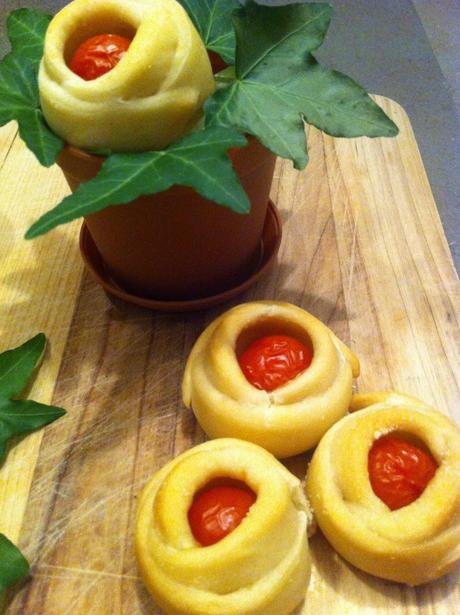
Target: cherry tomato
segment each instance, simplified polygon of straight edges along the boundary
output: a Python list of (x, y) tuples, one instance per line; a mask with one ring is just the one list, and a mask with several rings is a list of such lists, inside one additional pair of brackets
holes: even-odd
[(422, 493), (436, 472), (437, 464), (431, 456), (415, 445), (400, 438), (389, 435), (377, 439), (373, 444), (369, 453), (368, 462), (368, 468), (371, 485), (375, 494), (392, 510), (401, 508), (416, 500)]
[(285, 335), (269, 335), (261, 338), (252, 343), (241, 355), (238, 360), (241, 368), (248, 381), (257, 388), (268, 391), (272, 391), (295, 377), (310, 366), (312, 359), (312, 351), (293, 337)]
[(129, 48), (131, 41), (124, 37), (112, 34), (99, 34), (88, 39), (81, 44), (77, 49), (70, 63), (70, 69), (82, 78), (86, 80), (92, 80), (97, 78), (113, 69)]
[(231, 486), (218, 486), (204, 490), (196, 495), (190, 508), (188, 514), (189, 523), (195, 538), (201, 545), (206, 546), (211, 545), (221, 540), (238, 526), (247, 514), (250, 508), (256, 499), (256, 495), (250, 490)]

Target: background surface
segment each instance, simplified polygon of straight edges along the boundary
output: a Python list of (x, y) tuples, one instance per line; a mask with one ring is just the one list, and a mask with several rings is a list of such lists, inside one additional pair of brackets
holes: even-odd
[[(460, 6), (460, 0), (329, 0), (335, 9), (335, 16), (325, 43), (317, 55), (322, 62), (352, 76), (372, 93), (385, 95), (399, 102), (409, 114), (457, 269), (460, 269)], [(68, 2), (64, 0), (0, 0), (0, 55), (8, 50), (5, 32), (6, 15), (12, 10), (24, 6), (39, 8), (54, 13)], [(266, 0), (266, 4), (277, 4), (277, 0)]]

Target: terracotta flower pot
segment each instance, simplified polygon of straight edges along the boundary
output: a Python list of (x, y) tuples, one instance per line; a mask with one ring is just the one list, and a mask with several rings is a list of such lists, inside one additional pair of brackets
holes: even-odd
[[(167, 301), (184, 301), (208, 297), (238, 286), (254, 272), (260, 257), (261, 241), (267, 210), (276, 157), (253, 137), (249, 137), (246, 148), (230, 150), (230, 157), (251, 202), (251, 212), (246, 215), (238, 214), (203, 198), (191, 188), (176, 186), (158, 194), (141, 197), (126, 205), (109, 207), (85, 218), (85, 222), (109, 275), (120, 286), (133, 295)], [(75, 190), (82, 181), (86, 181), (95, 176), (101, 167), (103, 159), (66, 145), (57, 159), (71, 189)]]

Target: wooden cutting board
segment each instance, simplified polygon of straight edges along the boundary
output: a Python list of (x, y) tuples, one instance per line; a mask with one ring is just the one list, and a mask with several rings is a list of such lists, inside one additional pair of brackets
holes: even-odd
[[(51, 342), (44, 362), (28, 397), (66, 407), (67, 417), (15, 444), (0, 472), (0, 529), (20, 546), (32, 564), (32, 577), (9, 598), (8, 615), (135, 615), (160, 613), (140, 582), (133, 551), (133, 532), (137, 495), (149, 477), (168, 460), (205, 438), (180, 398), (180, 384), (185, 360), (196, 337), (214, 317), (237, 302), (266, 298), (289, 301), (307, 309), (330, 326), (360, 357), (363, 372), (356, 385), (359, 391), (395, 389), (416, 395), (460, 421), (459, 284), (409, 120), (400, 106), (386, 99), (378, 99), (402, 131), (396, 140), (336, 140), (311, 129), (309, 137), (310, 162), (306, 172), (295, 172), (290, 163), (279, 161), (271, 195), (283, 218), (284, 234), (277, 265), (258, 285), (231, 303), (205, 312), (181, 315), (150, 312), (127, 305), (114, 305), (83, 269), (77, 246), (79, 222), (62, 227), (31, 243), (22, 239), (24, 232), (41, 213), (59, 200), (68, 190), (58, 168), (41, 169), (17, 136), (13, 123), (0, 130), (0, 304), (1, 350), (17, 345), (42, 330)], [(401, 614), (452, 615), (459, 611), (458, 573), (416, 589), (382, 581), (360, 572), (343, 562), (318, 533), (311, 541), (314, 569), (305, 604), (296, 613), (322, 615)], [(288, 468), (304, 478), (307, 454), (287, 461)]]

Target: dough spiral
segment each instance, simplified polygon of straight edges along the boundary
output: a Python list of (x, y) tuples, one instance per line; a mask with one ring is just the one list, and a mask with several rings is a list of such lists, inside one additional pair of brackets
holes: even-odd
[[(234, 437), (251, 441), (265, 448), (277, 457), (287, 457), (304, 451), (316, 445), (327, 429), (347, 412), (352, 393), (352, 378), (359, 374), (359, 362), (353, 353), (335, 336), (331, 330), (309, 313), (294, 305), (281, 302), (260, 301), (240, 305), (223, 314), (207, 327), (195, 343), (186, 365), (182, 388), (184, 405), (192, 408), (200, 425), (210, 437)], [(313, 348), (313, 359), (311, 365), (294, 379), (269, 393), (254, 387), (246, 379), (238, 364), (237, 347), (246, 335), (254, 339), (273, 332), (290, 334)]]
[[(44, 53), (39, 73), (39, 88), (43, 113), (52, 130), (71, 145), (85, 149), (108, 148), (117, 152), (163, 149), (197, 123), (201, 116), (201, 109), (205, 99), (214, 91), (214, 80), (206, 49), (184, 9), (176, 0), (74, 0), (54, 17), (46, 33)], [(68, 64), (79, 43), (98, 33), (118, 34), (134, 38), (129, 49), (119, 63), (111, 71), (93, 81), (85, 81), (71, 71)]]
[[(330, 543), (345, 559), (364, 571), (383, 578), (412, 585), (424, 583), (446, 574), (460, 558), (460, 431), (448, 418), (415, 398), (396, 393), (381, 393), (354, 396), (350, 409), (359, 411), (341, 420), (324, 436), (315, 452), (307, 474), (306, 490), (319, 526)], [(427, 446), (438, 465), (436, 473), (423, 492), (413, 503), (392, 512), (373, 492), (368, 476), (368, 453), (376, 438), (394, 432)]]
[[(141, 574), (149, 590), (165, 613), (179, 615), (287, 615), (304, 599), (310, 575), (310, 562), (307, 538), (307, 527), (311, 516), (300, 482), (270, 454), (251, 443), (230, 439), (218, 439), (190, 449), (163, 467), (145, 487), (139, 503), (136, 532), (136, 551)], [(214, 479), (230, 478), (243, 481), (257, 494), (257, 500), (239, 526), (219, 542), (203, 548), (195, 541), (188, 522), (187, 514), (195, 493)]]

